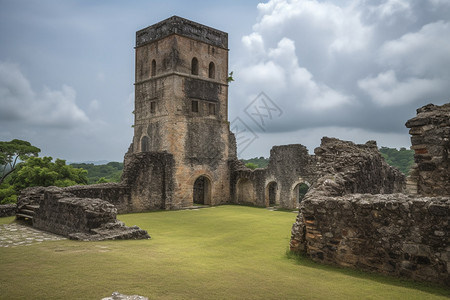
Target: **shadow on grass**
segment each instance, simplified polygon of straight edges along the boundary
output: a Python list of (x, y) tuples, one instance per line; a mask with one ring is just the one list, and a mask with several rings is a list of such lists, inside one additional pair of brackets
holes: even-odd
[(450, 290), (444, 286), (432, 283), (415, 281), (411, 279), (391, 276), (377, 273), (367, 272), (335, 265), (328, 265), (315, 262), (305, 255), (306, 254), (292, 252), (288, 248), (285, 255), (287, 259), (292, 260), (303, 267), (311, 268), (335, 272), (356, 278), (374, 281), (382, 284), (386, 284), (399, 287), (414, 289), (439, 296), (450, 297)]

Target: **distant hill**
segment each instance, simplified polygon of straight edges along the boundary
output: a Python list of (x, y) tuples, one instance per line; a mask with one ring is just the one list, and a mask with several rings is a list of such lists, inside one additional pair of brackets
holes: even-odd
[(414, 163), (414, 150), (408, 150), (405, 148), (401, 148), (398, 150), (395, 148), (381, 147), (379, 150), (381, 154), (384, 158), (388, 164), (399, 169), (403, 174), (408, 175), (411, 168)]
[(260, 157), (254, 157), (256, 158), (246, 159), (241, 159), (242, 162), (244, 162), (244, 164), (249, 164), (249, 163), (253, 164), (257, 166), (257, 168), (263, 168), (267, 167), (268, 163), (269, 163), (269, 159), (268, 158)]
[(68, 162), (68, 164), (86, 164), (101, 165), (105, 165), (111, 161), (105, 160), (99, 160), (97, 161), (90, 161), (74, 162)]
[(88, 174), (89, 184), (101, 183), (110, 182), (119, 182), (122, 174), (123, 168), (123, 163), (117, 162), (108, 162), (104, 164), (97, 165), (92, 162), (90, 163), (71, 163), (70, 165), (76, 168), (81, 168), (87, 170)]

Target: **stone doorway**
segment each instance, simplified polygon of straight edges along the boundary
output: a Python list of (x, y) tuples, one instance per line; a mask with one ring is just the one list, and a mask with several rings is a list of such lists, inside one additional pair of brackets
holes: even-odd
[(278, 204), (277, 197), (277, 183), (275, 182), (271, 182), (267, 185), (266, 190), (266, 206), (274, 206)]
[(211, 203), (211, 183), (209, 179), (205, 176), (199, 176), (194, 183), (193, 190), (193, 202), (194, 204), (205, 205), (210, 205)]
[(294, 198), (295, 204), (298, 207), (303, 199), (309, 188), (308, 184), (304, 183), (300, 183), (296, 185), (293, 191)]

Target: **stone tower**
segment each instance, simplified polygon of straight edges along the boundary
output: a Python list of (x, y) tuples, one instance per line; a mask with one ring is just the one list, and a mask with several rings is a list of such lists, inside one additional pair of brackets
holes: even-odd
[(128, 154), (151, 153), (165, 153), (173, 156), (173, 162), (167, 171), (171, 174), (170, 183), (172, 187), (168, 188), (171, 194), (170, 205), (162, 205), (165, 209), (188, 207), (194, 203), (212, 205), (228, 202), (230, 198), (230, 177), (228, 163), (228, 159), (236, 159), (236, 144), (233, 134), (229, 131), (228, 112), (228, 35), (224, 32), (175, 16), (136, 32), (135, 107), (135, 121), (133, 142)]

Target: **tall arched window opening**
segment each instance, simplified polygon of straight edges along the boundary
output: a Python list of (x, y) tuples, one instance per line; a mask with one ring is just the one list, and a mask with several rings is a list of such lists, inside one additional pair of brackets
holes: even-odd
[(141, 152), (148, 152), (149, 150), (149, 140), (148, 136), (143, 136), (141, 140)]
[(194, 75), (198, 75), (198, 59), (194, 57), (192, 60), (191, 65), (191, 74)]
[(151, 66), (151, 75), (152, 77), (156, 75), (156, 62), (153, 58)]
[(210, 78), (214, 79), (215, 77), (215, 64), (212, 62), (210, 62), (209, 66), (209, 70), (208, 74), (209, 78)]

